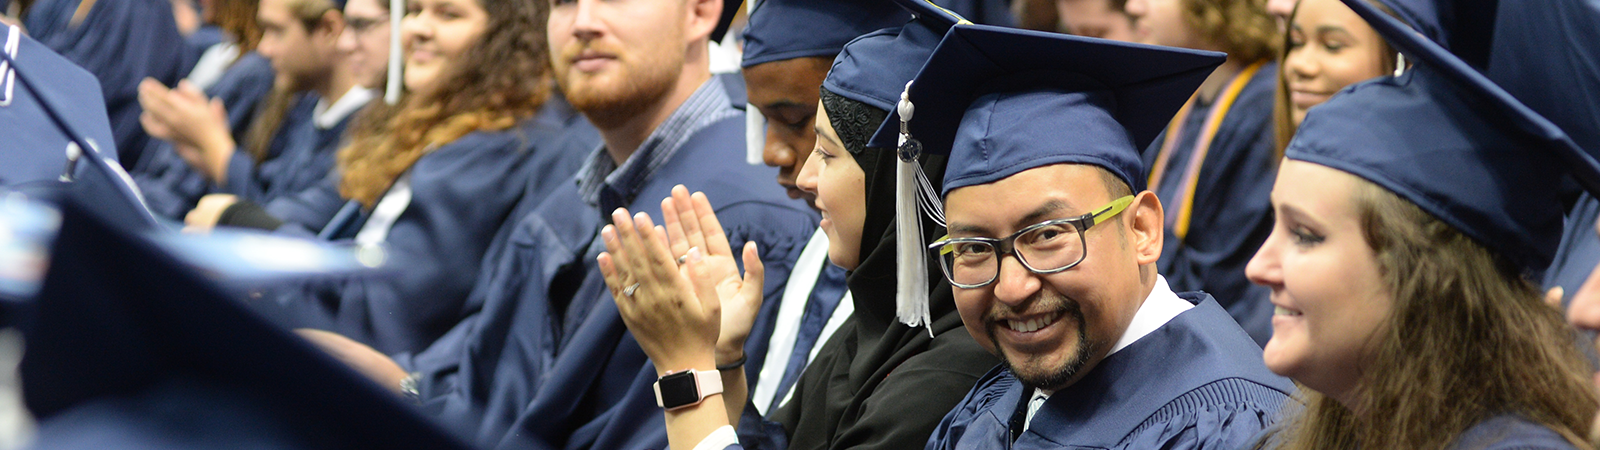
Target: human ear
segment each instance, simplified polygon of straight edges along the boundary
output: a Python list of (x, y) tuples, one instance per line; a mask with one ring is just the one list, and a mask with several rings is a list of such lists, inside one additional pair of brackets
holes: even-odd
[(1140, 265), (1154, 264), (1158, 259), (1162, 250), (1164, 235), (1164, 210), (1159, 200), (1153, 192), (1146, 190), (1137, 195), (1125, 214), (1131, 213), (1127, 225), (1137, 262)]
[[(688, 36), (695, 37), (709, 37), (710, 33), (715, 29), (720, 19), (723, 8), (730, 7), (723, 3), (733, 3), (717, 0), (687, 0), (688, 24)], [(737, 4), (730, 6), (737, 7)]]
[(313, 33), (326, 33), (331, 39), (337, 39), (343, 32), (346, 24), (343, 13), (337, 9), (330, 9), (319, 18), (317, 28)]

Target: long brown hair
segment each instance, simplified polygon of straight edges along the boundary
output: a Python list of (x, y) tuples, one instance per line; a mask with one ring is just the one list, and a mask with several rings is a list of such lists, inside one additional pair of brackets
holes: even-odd
[(214, 22), (219, 28), (233, 37), (241, 55), (255, 50), (261, 39), (262, 33), (256, 21), (256, 16), (259, 5), (259, 0), (219, 0), (211, 2), (214, 10)]
[[(1273, 115), (1273, 121), (1276, 144), (1274, 160), (1281, 160), (1287, 147), (1297, 129), (1292, 117), (1288, 79), (1288, 70), (1287, 57), (1292, 48), (1292, 34), (1286, 31), (1282, 37), (1282, 46), (1280, 52)], [(1380, 56), (1383, 63), (1381, 67), (1386, 73), (1394, 71), (1398, 53), (1386, 40), (1379, 36)], [(1368, 0), (1369, 4), (1392, 17), (1399, 19), (1399, 17), (1392, 9), (1380, 2)], [(1288, 20), (1290, 28), (1299, 10), (1298, 0)]]
[[(305, 87), (296, 85), (280, 73), (273, 88), (262, 101), (245, 135), (243, 148), (259, 163), (267, 158), (271, 142), (275, 138), (296, 98)], [(314, 32), (321, 23), (322, 18), (330, 11), (336, 11), (336, 5), (330, 0), (294, 0), (289, 6), (295, 17), (302, 25), (307, 33)], [(255, 25), (250, 26), (256, 30), (251, 50), (260, 42), (261, 34)], [(251, 9), (248, 20), (253, 24), (255, 20), (255, 10)], [(241, 54), (244, 53), (243, 37), (241, 37)], [(259, 5), (259, 0), (247, 2)], [(223, 12), (219, 10), (218, 17), (223, 17)], [(230, 2), (218, 2), (224, 4)]]
[(1368, 351), (1371, 356), (1360, 364), (1361, 376), (1355, 396), (1359, 415), (1339, 402), (1309, 389), (1302, 389), (1304, 407), (1287, 417), (1276, 439), (1283, 449), (1340, 449), (1373, 448), (1443, 449), (1474, 424), (1500, 414), (1515, 414), (1555, 430), (1579, 448), (1591, 448), (1581, 438), (1600, 404), (1585, 360), (1560, 312), (1544, 304), (1536, 286), (1521, 275), (1520, 269), (1409, 202), (1374, 184), (1362, 181), (1355, 196), (1366, 240), (1374, 252), (1381, 276), (1395, 302), (1389, 318), (1376, 330)]
[(412, 93), (396, 106), (377, 104), (368, 108), (353, 125), (350, 144), (338, 153), (338, 166), (342, 173), (340, 194), (371, 208), (402, 173), (433, 149), (475, 131), (506, 129), (537, 112), (549, 95), (549, 58), (545, 31), (549, 7), (548, 2), (540, 0), (477, 0), (487, 13), (488, 23), (480, 42), (465, 52), (462, 59), (451, 68), (430, 92)]

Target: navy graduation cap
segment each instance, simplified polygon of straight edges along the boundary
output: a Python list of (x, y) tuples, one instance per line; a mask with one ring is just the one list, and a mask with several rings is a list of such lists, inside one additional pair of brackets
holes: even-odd
[[(958, 25), (950, 29), (913, 82), (906, 87), (897, 109), (901, 119), (900, 158), (926, 152), (949, 155), (940, 193), (926, 186), (902, 191), (899, 215), (916, 216), (918, 207), (942, 222), (941, 197), (956, 188), (992, 182), (1031, 168), (1060, 163), (1090, 164), (1105, 168), (1138, 192), (1146, 189), (1140, 152), (1162, 131), (1170, 119), (1213, 70), (1226, 60), (1223, 53), (1134, 44), (1075, 36), (979, 25)], [(922, 242), (900, 246), (902, 258), (924, 258)]]
[(28, 346), (21, 365), (25, 401), (41, 423), (35, 446), (47, 448), (466, 448), (459, 442), (400, 401), (398, 396), (372, 383), (300, 339), (248, 313), (203, 274), (139, 234), (100, 219), (74, 199), (61, 204), (61, 226), (50, 256), (50, 269), (22, 327)]
[(894, 0), (894, 2), (912, 13), (913, 19), (898, 28), (880, 30), (857, 38), (848, 43), (839, 54), (823, 83), (823, 88), (842, 96), (889, 112), (889, 116), (867, 143), (868, 148), (895, 148), (899, 121), (896, 105), (907, 81), (913, 78), (950, 28), (960, 24), (972, 24), (964, 18), (927, 0)]
[(988, 183), (1034, 167), (1059, 163), (1079, 163), (1100, 165), (1123, 179), (1136, 193), (1146, 188), (1139, 153), (1161, 132), (1179, 108), (1212, 71), (1226, 59), (1223, 53), (1153, 46), (1066, 35), (965, 24), (951, 30), (906, 92), (907, 106), (915, 111), (916, 120), (907, 120), (906, 129), (922, 150), (951, 155), (941, 195), (959, 187)]
[(155, 224), (116, 159), (117, 153), (99, 84), (95, 77), (36, 41), (20, 33), (20, 27), (0, 25), (0, 121), (7, 129), (30, 131), (5, 133), (0, 139), (0, 184), (12, 190), (49, 196), (64, 190), (84, 191), (93, 197), (97, 209), (125, 223), (149, 227)]
[[(889, 113), (884, 122), (867, 138), (866, 149), (895, 150), (899, 118), (895, 105), (907, 82), (913, 78), (947, 31), (958, 24), (969, 23), (966, 19), (927, 0), (893, 0), (902, 9), (911, 13), (912, 19), (899, 27), (880, 30), (852, 39), (839, 53), (822, 85), (824, 90)], [(899, 320), (913, 327), (929, 323), (928, 292), (926, 261), (919, 252), (914, 255), (904, 253), (904, 249), (921, 241), (922, 225), (919, 215), (898, 213), (894, 223), (899, 249), (896, 260), (896, 313)], [(899, 192), (928, 184), (915, 155), (898, 158), (895, 166), (897, 199)]]
[(873, 31), (901, 26), (911, 17), (906, 11), (889, 0), (756, 0), (743, 33), (744, 43), (742, 66), (748, 67), (765, 63), (805, 57), (835, 56), (853, 39)]
[(1564, 210), (1560, 194), (1561, 174), (1569, 174), (1589, 192), (1600, 192), (1600, 166), (1559, 128), (1524, 105), (1450, 52), (1361, 0), (1344, 1), (1414, 64), (1401, 76), (1380, 78), (1348, 87), (1310, 112), (1286, 150), (1287, 158), (1315, 163), (1354, 174), (1393, 192), (1506, 258), (1532, 275), (1543, 271), (1551, 263), (1562, 231)]

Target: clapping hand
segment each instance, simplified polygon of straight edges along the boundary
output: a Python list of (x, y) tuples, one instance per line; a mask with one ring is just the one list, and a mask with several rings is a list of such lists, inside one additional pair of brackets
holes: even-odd
[(661, 373), (692, 368), (704, 370), (743, 359), (743, 346), (762, 300), (763, 268), (753, 242), (746, 245), (742, 251), (746, 272), (741, 278), (727, 238), (704, 193), (691, 194), (682, 186), (677, 186), (662, 204), (664, 226), (655, 226), (648, 215), (641, 213), (630, 218), (624, 208), (613, 213), (613, 224), (601, 231), (607, 251), (599, 256), (599, 265), (627, 326)]
[(177, 153), (187, 162), (206, 177), (219, 184), (225, 181), (226, 169), (235, 147), (228, 125), (225, 107), (220, 100), (210, 99), (198, 88), (186, 81), (181, 81), (176, 89), (168, 89), (156, 80), (147, 78), (140, 83), (138, 100), (144, 110), (140, 117), (141, 125), (151, 136), (171, 142)]

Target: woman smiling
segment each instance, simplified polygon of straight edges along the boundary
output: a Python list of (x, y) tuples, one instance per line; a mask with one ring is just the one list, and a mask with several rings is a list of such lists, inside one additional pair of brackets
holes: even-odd
[(1559, 312), (1547, 306), (1530, 278), (1551, 264), (1562, 225), (1561, 173), (1570, 174), (1591, 191), (1600, 191), (1600, 170), (1554, 125), (1527, 110), (1465, 63), (1361, 0), (1347, 2), (1383, 36), (1417, 61), (1402, 74), (1360, 83), (1309, 112), (1286, 151), (1271, 197), (1276, 215), (1273, 232), (1247, 268), (1248, 277), (1272, 290), (1273, 335), (1262, 353), (1268, 368), (1304, 386), (1304, 408), (1290, 413), (1265, 446), (1285, 449), (1368, 448), (1589, 448), (1580, 436), (1596, 413), (1596, 394), (1586, 364)]

